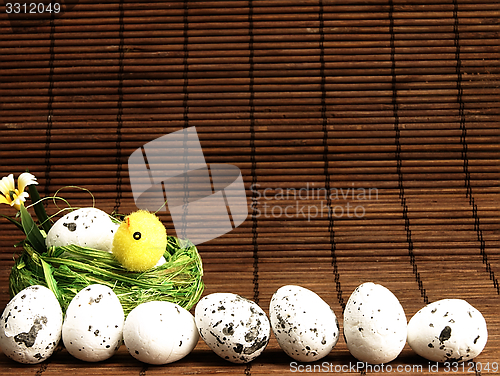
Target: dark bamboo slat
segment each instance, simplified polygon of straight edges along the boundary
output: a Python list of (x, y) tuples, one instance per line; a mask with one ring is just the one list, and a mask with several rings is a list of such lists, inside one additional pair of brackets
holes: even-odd
[[(295, 41), (306, 40), (316, 40), (319, 26), (318, 21), (293, 21), (293, 29), (288, 22), (278, 21), (271, 23), (259, 23), (257, 20), (254, 24), (254, 33), (258, 40), (294, 39)], [(334, 21), (325, 20), (324, 24), (328, 29), (328, 39), (345, 40), (386, 40), (390, 31), (386, 21), (382, 27), (376, 24), (357, 26), (350, 23), (344, 26)], [(191, 23), (188, 33), (190, 43), (209, 37), (214, 38), (209, 41), (214, 42), (216, 37), (248, 36), (248, 23), (242, 22), (223, 22), (219, 23), (205, 22), (199, 25)], [(109, 37), (116, 38), (120, 29), (118, 24), (104, 23), (99, 26), (99, 32), (95, 32), (96, 25), (87, 25), (57, 26), (53, 37), (58, 40), (66, 38), (71, 39), (89, 38), (98, 39)], [(128, 38), (145, 36), (152, 37), (183, 37), (183, 23), (167, 23), (163, 22), (158, 23), (132, 24), (125, 27), (124, 31)], [(439, 33), (436, 38), (443, 39), (454, 39), (453, 26), (448, 20), (448, 25), (396, 25), (394, 29), (398, 39), (432, 39), (431, 33)], [(472, 39), (493, 37), (497, 29), (492, 21), (485, 20), (465, 21), (459, 25), (458, 30), (465, 40)], [(8, 27), (0, 27), (0, 32), (3, 36), (2, 40), (29, 40), (46, 39), (51, 34), (50, 26), (41, 26), (36, 28), (37, 34), (32, 36), (23, 33), (9, 34)], [(182, 40), (177, 39), (178, 43), (183, 43)]]
[[(265, 42), (286, 43), (304, 43), (317, 41), (319, 38), (317, 25), (314, 29), (309, 28), (296, 30), (283, 29), (278, 33), (276, 29), (269, 31), (265, 29), (258, 29), (253, 37), (256, 47), (266, 46)], [(183, 29), (167, 32), (159, 30), (137, 31), (126, 31), (125, 44), (155, 44), (164, 43), (171, 47), (184, 44)], [(195, 45), (215, 43), (248, 43), (250, 37), (247, 29), (236, 30), (232, 29), (226, 30), (227, 35), (209, 30), (198, 30), (188, 33), (189, 45)], [(78, 40), (86, 41), (92, 44), (105, 44), (119, 41), (118, 27), (116, 31), (104, 32), (81, 31), (63, 32), (54, 33), (53, 37), (59, 46), (80, 44)], [(335, 33), (335, 28), (325, 35), (325, 41), (339, 42), (355, 41), (359, 43), (369, 41), (377, 46), (377, 41), (387, 41), (390, 37), (389, 28), (385, 27), (371, 32), (357, 34), (352, 32), (348, 34)], [(475, 27), (469, 27), (461, 31), (461, 41), (464, 45), (483, 44), (482, 40), (493, 39), (497, 30), (493, 25), (480, 25), (480, 31), (467, 31)], [(46, 33), (38, 36), (39, 39), (28, 38), (28, 35), (7, 34), (0, 45), (6, 47), (21, 45), (28, 47), (35, 47), (49, 44), (48, 38), (50, 34)], [(430, 28), (412, 33), (408, 30), (396, 30), (398, 42), (396, 46), (421, 44), (420, 40), (430, 41), (432, 33), (439, 31)], [(451, 24), (447, 31), (439, 34), (440, 41), (456, 39)], [(446, 43), (434, 41), (434, 45), (446, 45)]]
[[(231, 120), (218, 120), (189, 123), (197, 127), (197, 131), (202, 139), (208, 138), (225, 139), (247, 139), (249, 130), (249, 119), (235, 119)], [(284, 136), (290, 132), (322, 132), (322, 119), (291, 119), (269, 120), (265, 126), (260, 121), (254, 127), (257, 137), (263, 137), (268, 132), (274, 133), (278, 132)], [(343, 132), (347, 135), (359, 136), (365, 134), (370, 136), (377, 135), (395, 135), (393, 124), (387, 123), (378, 123), (376, 130), (369, 124), (351, 124), (347, 123), (341, 124), (327, 125), (327, 131), (332, 137)], [(129, 134), (147, 134), (152, 139), (157, 135), (168, 133), (180, 130), (184, 125), (182, 121), (171, 121), (167, 124), (160, 121), (150, 121), (147, 126), (141, 126), (145, 123), (131, 121), (123, 123), (123, 131)], [(55, 122), (55, 134), (72, 129), (76, 132), (91, 131), (96, 134), (105, 133), (115, 133), (116, 119), (112, 121), (99, 121), (95, 120), (67, 122), (59, 121)], [(439, 124), (438, 130), (435, 124), (416, 123), (406, 124), (404, 129), (400, 130), (401, 134), (407, 134), (413, 137), (421, 135), (423, 136), (439, 134), (445, 136), (460, 130), (456, 123), (451, 122)], [(499, 130), (494, 122), (468, 121), (468, 135), (488, 135)], [(17, 128), (25, 130), (46, 130), (47, 118), (39, 122), (25, 122)], [(3, 123), (0, 128), (6, 132), (16, 129), (16, 126)], [(441, 163), (455, 163), (451, 161), (444, 161)], [(387, 163), (395, 163), (395, 161), (387, 161)]]
[[(403, 137), (402, 144), (450, 144), (451, 147), (456, 147), (460, 142), (460, 136), (455, 128), (450, 130), (443, 130), (443, 133), (449, 133), (441, 136), (426, 132), (409, 132)], [(384, 137), (380, 136), (374, 139), (368, 138), (364, 138), (361, 132), (350, 132), (346, 135), (347, 132), (332, 132), (329, 143), (337, 145), (348, 145), (373, 144), (390, 145), (394, 143), (394, 133), (387, 132)], [(85, 128), (78, 134), (68, 134), (70, 131), (63, 129), (55, 133), (53, 141), (56, 144), (63, 142), (64, 137), (68, 137), (66, 141), (83, 143), (88, 142), (101, 142), (112, 141), (116, 139), (116, 134), (105, 132), (98, 132), (91, 136), (85, 134)], [(273, 133), (269, 134), (264, 133), (258, 137), (259, 146), (267, 146), (271, 143), (276, 146), (287, 146), (301, 141), (299, 134), (288, 134), (288, 136), (280, 135), (273, 139)], [(248, 141), (237, 136), (232, 139), (225, 137), (218, 140), (210, 139), (206, 139), (202, 140), (204, 145), (208, 147), (243, 146), (249, 146)], [(490, 141), (495, 142), (499, 133), (495, 130), (491, 130), (491, 134), (470, 135), (468, 140), (472, 144), (479, 144)], [(138, 142), (147, 141), (154, 137), (156, 133), (141, 133), (131, 132), (124, 138), (126, 142), (134, 141)], [(322, 141), (317, 132), (311, 132), (311, 138), (307, 141), (302, 141), (304, 145), (317, 145)], [(42, 130), (33, 130), (34, 143), (42, 141), (44, 136), (46, 136)], [(16, 141), (20, 140), (19, 136), (16, 137), (10, 129), (5, 131), (7, 136), (12, 136), (11, 140)], [(28, 142), (26, 143), (32, 147), (43, 149), (41, 145), (32, 145)], [(481, 128), (476, 131), (481, 131)]]
[[(384, 135), (380, 131), (377, 137), (369, 137), (376, 132), (339, 132), (331, 131), (328, 145), (393, 145), (395, 134), (389, 131)], [(439, 130), (439, 134), (432, 132), (404, 132), (400, 141), (402, 145), (435, 145), (437, 149), (440, 144), (459, 144), (461, 133), (459, 129)], [(300, 141), (303, 134), (299, 132), (277, 133), (268, 132), (257, 135), (254, 146), (266, 146), (270, 144), (277, 147), (291, 145), (299, 142), (303, 145), (317, 145), (323, 142), (321, 132), (308, 132), (308, 141)], [(76, 134), (72, 130), (54, 130), (51, 135), (51, 143), (102, 143), (116, 141), (116, 133), (111, 130), (103, 132), (99, 129), (90, 129), (85, 132), (92, 131), (93, 135), (83, 134)], [(209, 147), (222, 147), (249, 146), (248, 141), (243, 138), (244, 134), (239, 137), (235, 134), (229, 134), (225, 137), (216, 139), (202, 137), (203, 146)], [(469, 134), (466, 141), (470, 144), (482, 144), (489, 143), (494, 144), (500, 140), (500, 129), (485, 130), (479, 129), (477, 135)], [(46, 140), (46, 134), (44, 130), (35, 129), (31, 131), (32, 137), (27, 143), (33, 149), (44, 149), (43, 144)], [(135, 133), (123, 134), (122, 141), (148, 142), (154, 134)], [(6, 130), (2, 133), (14, 143), (21, 143), (26, 142), (25, 138), (18, 136), (18, 131)], [(277, 166), (274, 168), (282, 168)]]

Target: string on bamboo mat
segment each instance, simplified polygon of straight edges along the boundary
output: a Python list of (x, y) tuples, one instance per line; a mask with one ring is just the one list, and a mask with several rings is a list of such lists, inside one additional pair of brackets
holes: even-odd
[(479, 244), (482, 261), (497, 293), (500, 294), (500, 286), (489, 261), (483, 236), (483, 232), (480, 223), (480, 219), (478, 215), (478, 209), (472, 191), (471, 178), (469, 170), (468, 148), (467, 139), (467, 131), (465, 111), (465, 105), (463, 97), (463, 87), (462, 82), (463, 80), (461, 58), (460, 33), (459, 28), (458, 5), (457, 0), (453, 0), (453, 11), (454, 23), (453, 27), (456, 65), (457, 84), (457, 100), (459, 107), (460, 131), (461, 129), (460, 139), (462, 150), (461, 154), (463, 161), (463, 167), (466, 191), (466, 195), (472, 210), (472, 216), (474, 220), (474, 231), (476, 231), (477, 237)]
[[(321, 87), (321, 113), (323, 137), (323, 157), (325, 181), (325, 186), (326, 192), (330, 192), (331, 186), (331, 181), (329, 172), (328, 145), (328, 125), (326, 99), (326, 84), (325, 61), (325, 51), (324, 42), (325, 38), (324, 31), (324, 9), (323, 0), (320, 0), (319, 5), (319, 17), (320, 25), (319, 29), (320, 47), (320, 65)], [(330, 246), (331, 262), (333, 267), (335, 286), (337, 294), (337, 299), (343, 311), (345, 307), (340, 280), (340, 274), (338, 270), (336, 251), (334, 224), (331, 196), (328, 193), (326, 196), (328, 212), (328, 230)]]
[(392, 105), (394, 121), (396, 155), (398, 182), (399, 197), (402, 208), (402, 212), (403, 216), (406, 235), (406, 239), (408, 246), (408, 252), (413, 273), (419, 288), (421, 296), (423, 298), (425, 305), (429, 303), (428, 299), (417, 265), (414, 253), (414, 247), (408, 214), (408, 207), (406, 201), (405, 192), (403, 180), (400, 137), (399, 114), (397, 85), (396, 62), (395, 43), (394, 20), (394, 5), (392, 0), (390, 0), (389, 21), (391, 60), (391, 75), (392, 97)]
[[(54, 86), (54, 64), (55, 54), (54, 50), (55, 44), (55, 22), (54, 24), (55, 13), (52, 11), (50, 18), (50, 34), (49, 38), (50, 42), (49, 53), (49, 72), (48, 81), (49, 85), (48, 90), (48, 98), (47, 123), (45, 141), (45, 178), (46, 180), (44, 190), (45, 197), (49, 196), (49, 190), (51, 178), (51, 164), (50, 160), (51, 152), (51, 133), (53, 125), (53, 110), (54, 96), (53, 92)], [(47, 200), (44, 205), (48, 204)]]
[[(257, 183), (256, 162), (255, 129), (255, 110), (254, 99), (255, 95), (254, 88), (254, 45), (253, 2), (252, 0), (249, 1), (248, 17), (249, 27), (248, 31), (249, 35), (249, 106), (250, 110), (249, 113), (250, 129), (251, 167), (252, 187), (255, 187)], [(252, 189), (252, 234), (253, 256), (253, 299), (258, 305), (259, 299), (259, 265), (258, 242), (258, 225), (257, 220), (258, 204), (255, 189)]]
[[(183, 102), (182, 115), (183, 129), (189, 128), (189, 64), (188, 66), (189, 50), (188, 45), (189, 41), (188, 32), (189, 32), (188, 1), (184, 0), (183, 3), (182, 17), (183, 21), (183, 56), (182, 91), (183, 95), (182, 104)], [(180, 236), (183, 238), (187, 238), (187, 219), (189, 204), (188, 206), (189, 198), (189, 179), (188, 174), (184, 174), (183, 183), (183, 208), (181, 222)], [(186, 169), (189, 162), (189, 155), (187, 141), (188, 135), (184, 133), (182, 153), (183, 160), (183, 164)]]
[[(249, 0), (248, 5), (248, 20), (249, 24), (248, 28), (249, 40), (249, 100), (250, 144), (251, 151), (250, 155), (251, 163), (251, 167), (252, 187), (255, 187), (257, 183), (256, 162), (255, 131), (254, 80), (254, 52), (253, 7), (253, 0)], [(257, 199), (255, 189), (252, 189), (252, 222), (253, 270), (253, 299), (256, 304), (259, 304), (259, 265), (258, 242), (257, 219)], [(244, 372), (245, 376), (251, 376), (252, 361), (246, 365)]]
[(119, 69), (118, 76), (118, 101), (117, 106), (118, 110), (117, 114), (116, 143), (116, 186), (115, 204), (113, 210), (117, 214), (121, 205), (122, 191), (122, 168), (123, 170), (121, 144), (122, 138), (123, 118), (122, 120), (123, 112), (123, 91), (124, 69), (124, 15), (123, 0), (120, 0), (119, 5), (119, 58), (118, 65)]
[(471, 203), (472, 197), (472, 191), (470, 181), (470, 175), (468, 166), (467, 143), (467, 134), (465, 114), (465, 105), (463, 99), (462, 74), (461, 70), (462, 64), (461, 64), (460, 41), (459, 27), (458, 10), (458, 4), (456, 0), (453, 1), (454, 7), (453, 11), (454, 23), (453, 27), (454, 33), (454, 42), (457, 79), (456, 83), (457, 89), (457, 102), (459, 106), (459, 117), (461, 134), (460, 135), (460, 140), (462, 147), (462, 152), (461, 152), (463, 163), (463, 169), (465, 177), (466, 197), (469, 198), (469, 203)]
[(187, 0), (184, 0), (183, 3), (183, 78), (182, 88), (183, 92), (183, 129), (187, 128), (189, 125), (189, 92), (188, 88), (189, 84), (189, 76), (188, 78), (189, 68), (188, 62), (189, 52), (188, 46), (189, 40), (188, 33), (189, 29), (188, 8), (188, 4)]

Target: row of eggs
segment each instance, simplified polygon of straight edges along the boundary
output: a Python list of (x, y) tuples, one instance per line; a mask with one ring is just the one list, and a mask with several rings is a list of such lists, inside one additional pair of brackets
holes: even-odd
[[(216, 354), (232, 363), (247, 363), (259, 356), (269, 343), (271, 329), (281, 348), (293, 359), (304, 362), (319, 360), (331, 352), (339, 340), (340, 330), (335, 313), (327, 303), (312, 291), (296, 285), (283, 286), (275, 292), (270, 302), (269, 316), (254, 302), (233, 293), (214, 293), (201, 298), (195, 309), (195, 315), (174, 303), (154, 301), (140, 304), (125, 318), (121, 304), (111, 288), (96, 284), (85, 288), (76, 295), (68, 307), (64, 320), (60, 306), (52, 291), (42, 286), (30, 286), (19, 293), (9, 302), (0, 318), (0, 349), (10, 358), (21, 363), (36, 364), (50, 357), (61, 338), (68, 352), (76, 358), (91, 362), (101, 361), (110, 358), (124, 342), (131, 355), (140, 361), (151, 364), (167, 364), (181, 359), (192, 351), (201, 337)], [(486, 345), (487, 333), (486, 323), (481, 313), (463, 299), (445, 299), (427, 305), (417, 312), (407, 324), (403, 308), (394, 294), (383, 286), (368, 282), (357, 287), (351, 295), (344, 309), (343, 333), (349, 352), (360, 361), (375, 364), (388, 363), (398, 356), (407, 342), (416, 353), (431, 361), (467, 361), (478, 355)]]

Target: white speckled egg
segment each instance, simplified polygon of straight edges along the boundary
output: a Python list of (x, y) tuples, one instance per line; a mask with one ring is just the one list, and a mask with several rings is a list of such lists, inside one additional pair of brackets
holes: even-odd
[(488, 336), (486, 321), (480, 312), (466, 301), (459, 299), (444, 299), (429, 304), (418, 311), (410, 320), (408, 326), (408, 344), (419, 355), (429, 360), (439, 362), (460, 362), (472, 359), (481, 353), (486, 344)]
[(299, 361), (306, 362), (318, 360), (329, 354), (336, 344), (339, 337), (339, 325), (335, 314), (329, 305), (314, 292), (303, 287), (292, 285), (288, 285), (280, 288), (276, 291), (271, 300), (269, 309), (271, 326), (274, 334), (281, 348), (291, 357)]
[(63, 315), (59, 302), (51, 290), (43, 286), (35, 285), (26, 288), (21, 291), (8, 303), (0, 317), (0, 347), (6, 356), (17, 362), (28, 364), (34, 364), (42, 362), (51, 356), (61, 337), (61, 332)]
[(201, 336), (207, 345), (220, 357), (234, 363), (247, 363), (259, 356), (268, 344), (271, 330), (269, 321), (264, 311), (254, 302), (233, 293), (213, 293), (202, 298), (198, 303), (195, 310), (195, 320)]
[(387, 363), (395, 359), (401, 352), (406, 342), (407, 332), (407, 323), (405, 313), (400, 303), (394, 294), (384, 286), (368, 282), (357, 287), (351, 295), (344, 310), (344, 321), (343, 330), (348, 349), (353, 356), (360, 361), (375, 364)]
[(199, 337), (198, 331), (193, 316), (189, 311), (174, 303), (163, 301), (151, 301), (139, 305), (130, 312), (125, 322), (123, 334), (124, 342), (130, 354), (139, 361), (150, 364), (160, 365), (174, 362), (183, 358), (191, 352), (197, 344)]
[(54, 223), (47, 235), (46, 242), (46, 247), (55, 246), (64, 246), (74, 244), (79, 246), (91, 248), (110, 252), (111, 250), (114, 235), (119, 225), (113, 222), (107, 213), (99, 209), (90, 207), (76, 210), (64, 216)]
[(117, 351), (121, 344), (124, 321), (124, 313), (118, 298), (111, 288), (98, 284), (94, 284), (83, 289), (75, 295), (67, 308), (62, 330), (62, 338), (65, 346), (69, 353), (78, 359), (90, 362), (95, 362), (108, 359)]

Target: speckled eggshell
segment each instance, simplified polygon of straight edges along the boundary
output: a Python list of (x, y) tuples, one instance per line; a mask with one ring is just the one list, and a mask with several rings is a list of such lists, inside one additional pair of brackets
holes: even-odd
[(136, 359), (145, 363), (157, 365), (171, 363), (182, 359), (192, 351), (198, 342), (199, 336), (193, 315), (189, 311), (174, 303), (163, 301), (151, 301), (139, 305), (130, 312), (125, 322), (123, 334), (124, 342), (130, 354)]
[(62, 337), (65, 347), (71, 355), (83, 361), (94, 362), (105, 360), (113, 356), (121, 345), (124, 321), (124, 313), (118, 298), (111, 288), (98, 284), (94, 284), (83, 289), (75, 295), (67, 308), (62, 330)]
[(46, 287), (39, 285), (34, 285), (24, 289), (14, 296), (5, 308), (0, 318), (0, 348), (6, 356), (15, 361), (27, 364), (35, 364), (43, 361), (50, 357), (60, 340), (63, 317), (62, 311), (59, 303), (53, 292)]
[(486, 344), (488, 336), (486, 321), (480, 312), (466, 301), (459, 299), (444, 299), (429, 304), (418, 311), (411, 319), (408, 325), (408, 344), (419, 355), (431, 361), (442, 362), (462, 362), (472, 359), (481, 353)]
[(395, 359), (401, 352), (406, 342), (407, 332), (407, 323), (405, 313), (400, 303), (394, 294), (384, 286), (368, 282), (357, 287), (351, 295), (344, 310), (344, 322), (343, 327), (345, 340), (351, 354), (360, 361), (375, 364), (387, 363)]
[(195, 310), (195, 321), (201, 337), (212, 350), (223, 359), (235, 363), (247, 363), (259, 356), (268, 344), (271, 330), (269, 320), (263, 310), (254, 302), (233, 293), (213, 293), (202, 298), (198, 303)]
[(46, 243), (47, 247), (54, 246), (64, 246), (73, 244), (81, 246), (110, 252), (114, 236), (119, 225), (115, 223), (110, 219), (109, 215), (100, 209), (90, 207), (75, 210), (56, 221), (47, 234)]
[(303, 287), (292, 285), (288, 285), (280, 288), (276, 291), (271, 300), (269, 309), (271, 326), (274, 334), (281, 348), (293, 359), (304, 362), (316, 361), (329, 354), (336, 344), (339, 337), (339, 325), (335, 314), (329, 305), (314, 292)]

